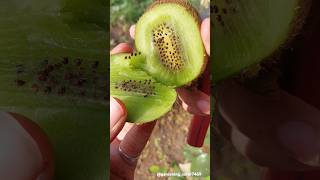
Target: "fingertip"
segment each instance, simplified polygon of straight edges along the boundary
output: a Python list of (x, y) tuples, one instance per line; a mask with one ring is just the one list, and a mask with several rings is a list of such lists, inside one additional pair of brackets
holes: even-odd
[(210, 55), (210, 18), (207, 18), (203, 20), (201, 26), (201, 34), (202, 38), (207, 54)]
[(206, 115), (210, 115), (210, 101), (209, 101), (205, 99), (200, 99), (195, 103), (197, 104), (197, 108), (204, 114)]
[(210, 97), (204, 93), (198, 90), (189, 90), (185, 88), (177, 88), (177, 92), (179, 96), (179, 98), (182, 102), (182, 105), (184, 109), (193, 114), (202, 115), (210, 115)]
[(130, 35), (132, 39), (134, 39), (135, 33), (135, 27), (137, 26), (133, 25), (132, 25), (129, 30)]
[(119, 53), (129, 53), (133, 51), (133, 48), (127, 43), (121, 43), (119, 44), (110, 51), (110, 53), (111, 55)]
[(127, 115), (127, 111), (124, 104), (118, 99), (116, 98), (110, 97), (110, 136), (111, 142), (119, 133), (123, 127), (126, 121)]
[(135, 125), (131, 128), (127, 134), (121, 142), (119, 146), (120, 146), (123, 151), (124, 152), (131, 157), (137, 157), (140, 155), (148, 141), (156, 123), (156, 121), (152, 121), (152, 122), (145, 123), (140, 125)]

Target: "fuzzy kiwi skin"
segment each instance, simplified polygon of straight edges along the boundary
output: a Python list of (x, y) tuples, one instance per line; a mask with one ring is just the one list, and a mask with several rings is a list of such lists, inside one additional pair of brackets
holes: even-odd
[[(200, 35), (201, 33), (201, 19), (198, 13), (194, 8), (188, 1), (182, 0), (156, 0), (147, 8), (146, 12), (152, 11), (152, 9), (160, 5), (165, 4), (176, 4), (183, 7), (194, 19), (194, 22), (197, 24)], [(202, 67), (201, 67), (198, 75), (188, 82), (186, 82), (182, 84), (171, 84), (164, 81), (162, 81), (163, 84), (167, 84), (173, 86), (179, 87), (183, 87), (183, 86), (187, 87), (193, 84), (193, 83), (197, 81), (197, 80), (201, 75), (204, 71), (206, 67), (208, 61), (208, 57), (206, 53), (205, 52), (203, 43), (202, 42), (203, 54), (203, 58), (200, 60), (203, 61)], [(138, 42), (136, 37), (135, 45), (139, 51), (139, 40)], [(136, 27), (136, 32), (139, 31), (138, 24)], [(155, 77), (156, 79), (158, 78), (156, 77)]]
[[(264, 68), (265, 64), (277, 64), (283, 51), (284, 50), (291, 47), (292, 42), (293, 42), (297, 35), (299, 35), (302, 30), (305, 23), (305, 20), (309, 12), (313, 0), (307, 0), (305, 1), (301, 0), (297, 0), (296, 7), (293, 17), (290, 23), (289, 28), (287, 32), (287, 37), (281, 42), (277, 48), (273, 50), (270, 54), (260, 59), (256, 60), (252, 60), (252, 63), (248, 63), (244, 68), (240, 68), (236, 71), (228, 73), (222, 76), (213, 76), (213, 84), (217, 84), (227, 78), (234, 77), (243, 81), (247, 80), (246, 79), (250, 80), (251, 78), (255, 78), (258, 74), (260, 70), (265, 70)], [(214, 17), (213, 21), (217, 21), (217, 15), (214, 11)], [(216, 65), (213, 69), (217, 69)]]
[(148, 11), (152, 10), (152, 8), (158, 5), (167, 3), (171, 3), (178, 4), (184, 7), (195, 19), (199, 26), (200, 28), (201, 24), (201, 19), (198, 12), (197, 11), (187, 0), (155, 0), (147, 9), (146, 11)]

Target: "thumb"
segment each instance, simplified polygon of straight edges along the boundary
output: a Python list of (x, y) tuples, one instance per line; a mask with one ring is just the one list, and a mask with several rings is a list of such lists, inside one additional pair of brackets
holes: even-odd
[(201, 25), (201, 33), (202, 39), (207, 53), (210, 57), (210, 18), (206, 18), (205, 21), (204, 19)]
[(127, 113), (127, 111), (123, 103), (118, 99), (111, 97), (110, 98), (110, 142), (114, 141), (113, 140), (119, 133), (123, 127), (126, 121)]

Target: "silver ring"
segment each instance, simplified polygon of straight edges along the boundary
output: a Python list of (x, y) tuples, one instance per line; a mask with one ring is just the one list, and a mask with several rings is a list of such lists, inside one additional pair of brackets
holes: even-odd
[(119, 145), (118, 150), (121, 158), (131, 165), (136, 163), (139, 158), (140, 155), (136, 156), (137, 157), (132, 157), (123, 151)]

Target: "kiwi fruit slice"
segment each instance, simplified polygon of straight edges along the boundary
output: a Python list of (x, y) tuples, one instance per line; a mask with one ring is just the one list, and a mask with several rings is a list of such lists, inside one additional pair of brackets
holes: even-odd
[(310, 1), (294, 0), (271, 0), (267, 1), (263, 0), (215, 0), (212, 5), (211, 9), (213, 14), (213, 45), (214, 49), (212, 66), (213, 76), (213, 84), (228, 77), (241, 72), (248, 68), (260, 63), (260, 61), (272, 58), (281, 48), (286, 46), (291, 39), (296, 35), (303, 23), (310, 6)]
[(179, 0), (157, 0), (147, 8), (147, 10), (140, 18), (136, 25), (135, 38), (135, 45), (137, 52), (129, 54), (111, 55), (111, 95), (118, 98), (123, 101), (128, 111), (128, 121), (136, 123), (143, 123), (155, 120), (170, 110), (176, 99), (177, 95), (174, 88), (177, 87), (189, 85), (202, 73), (206, 65), (206, 56), (204, 47), (201, 39), (199, 17), (197, 13), (187, 1)]
[(69, 8), (65, 9), (60, 0), (26, 0), (22, 2), (18, 0), (0, 2), (0, 36), (1, 40), (0, 45), (0, 110), (13, 112), (21, 114), (36, 122), (47, 134), (54, 148), (55, 164), (55, 179), (68, 180), (107, 179), (107, 152), (108, 146), (107, 142), (106, 121), (108, 117), (107, 106), (109, 97), (107, 97), (108, 72), (107, 49), (107, 30), (85, 18), (77, 18), (73, 21), (71, 17), (79, 17)]
[(201, 74), (206, 64), (206, 59), (205, 50), (201, 39), (199, 17), (197, 13), (187, 1), (179, 0), (159, 0), (154, 2), (140, 18), (136, 25), (135, 38), (135, 43), (136, 49), (146, 56), (143, 63), (131, 63), (144, 70), (153, 77), (164, 84), (177, 87), (189, 84)]
[(111, 68), (110, 75), (110, 93), (115, 97), (121, 99), (124, 104), (125, 104), (128, 111), (128, 121), (137, 123), (141, 123), (151, 121), (156, 119), (170, 110), (172, 106), (176, 99), (176, 94), (175, 90), (171, 87), (166, 86), (156, 81), (149, 75), (145, 72), (141, 70), (131, 68), (128, 60), (125, 59), (129, 59), (140, 58), (138, 57), (133, 57), (129, 54), (120, 54), (112, 56), (110, 64)]

